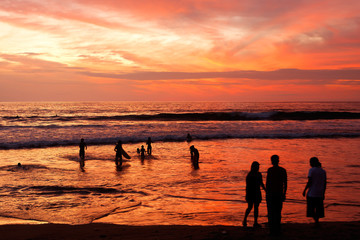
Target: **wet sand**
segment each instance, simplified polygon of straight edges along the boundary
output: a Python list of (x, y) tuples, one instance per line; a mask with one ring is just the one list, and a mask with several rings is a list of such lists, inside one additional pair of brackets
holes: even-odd
[(42, 239), (51, 240), (69, 239), (78, 240), (85, 239), (89, 240), (96, 239), (130, 239), (134, 240), (141, 239), (156, 239), (160, 240), (179, 239), (246, 239), (309, 239), (321, 239), (332, 240), (339, 239), (343, 240), (352, 239), (360, 239), (360, 222), (323, 222), (319, 228), (315, 228), (313, 224), (283, 224), (283, 232), (281, 236), (269, 236), (267, 227), (253, 229), (250, 227), (246, 228), (235, 226), (180, 226), (168, 225), (146, 226), (129, 226), (109, 224), (100, 224), (100, 223), (81, 225), (41, 224), (39, 225), (0, 225), (0, 233), (1, 239), (24, 240), (38, 240)]

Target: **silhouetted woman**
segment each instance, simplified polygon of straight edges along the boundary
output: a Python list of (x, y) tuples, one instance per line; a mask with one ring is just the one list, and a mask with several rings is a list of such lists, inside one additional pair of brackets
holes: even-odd
[(262, 178), (262, 174), (259, 172), (259, 168), (260, 164), (256, 161), (254, 161), (251, 166), (251, 169), (246, 178), (246, 201), (248, 204), (248, 206), (246, 210), (243, 222), (243, 226), (246, 227), (247, 225), (247, 218), (253, 207), (254, 207), (254, 227), (260, 227), (260, 226), (257, 221), (258, 217), (258, 211), (259, 205), (262, 199), (262, 197), (260, 187), (261, 187), (266, 191)]

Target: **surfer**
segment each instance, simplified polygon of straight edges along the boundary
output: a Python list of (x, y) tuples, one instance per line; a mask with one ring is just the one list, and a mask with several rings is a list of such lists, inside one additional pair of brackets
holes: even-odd
[(147, 151), (148, 155), (151, 155), (152, 153), (152, 148), (151, 144), (152, 142), (151, 137), (149, 137), (146, 143), (147, 147)]
[(87, 149), (87, 146), (83, 138), (82, 138), (79, 145), (80, 151), (79, 149), (80, 162), (80, 166), (83, 167), (84, 167), (85, 163), (85, 149)]
[(191, 157), (192, 163), (194, 168), (197, 169), (199, 168), (199, 152), (194, 146), (193, 144), (190, 148)]
[(123, 155), (126, 159), (130, 159), (131, 158), (125, 151), (122, 147), (122, 142), (123, 141), (119, 140), (114, 149), (114, 150), (116, 153), (116, 154), (115, 160), (116, 166), (122, 166), (122, 157)]

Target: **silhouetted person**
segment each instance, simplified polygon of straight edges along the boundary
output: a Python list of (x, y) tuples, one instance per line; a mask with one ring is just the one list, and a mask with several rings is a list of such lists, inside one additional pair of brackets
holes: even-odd
[(144, 158), (145, 156), (145, 149), (143, 145), (142, 144), (140, 151), (141, 157)]
[(251, 166), (251, 169), (246, 178), (246, 201), (248, 204), (248, 206), (245, 212), (244, 220), (243, 221), (243, 226), (246, 227), (247, 225), (247, 218), (253, 207), (254, 207), (254, 222), (253, 226), (256, 227), (260, 227), (257, 220), (258, 220), (258, 211), (259, 205), (262, 200), (262, 197), (260, 187), (262, 187), (265, 191), (265, 187), (262, 179), (262, 175), (259, 171), (260, 164), (256, 161), (254, 161)]
[(79, 149), (80, 163), (80, 167), (84, 167), (85, 163), (85, 149), (87, 149), (87, 146), (83, 138), (82, 138), (79, 145), (80, 151)]
[(192, 141), (192, 137), (189, 132), (187, 135), (187, 142), (191, 142)]
[[(325, 198), (326, 184), (327, 179), (325, 170), (321, 168), (321, 164), (316, 156), (310, 159), (310, 165), (311, 167), (308, 174), (308, 181), (303, 192), (303, 196), (306, 196), (307, 199), (307, 217), (312, 217), (317, 225), (319, 224), (319, 218), (324, 218), (324, 204), (323, 202)], [(307, 196), (306, 194), (306, 190), (307, 192)]]
[(191, 157), (192, 163), (194, 168), (197, 169), (199, 168), (199, 152), (194, 146), (193, 144), (190, 148)]
[(152, 144), (151, 146), (152, 141), (150, 137), (149, 137), (146, 143), (147, 147), (147, 154), (150, 155), (152, 154)]
[(268, 214), (268, 221), (271, 235), (276, 235), (280, 234), (281, 226), (281, 214), (283, 203), (286, 199), (287, 183), (287, 173), (285, 169), (279, 166), (279, 157), (280, 156), (276, 155), (271, 156), (271, 160), (273, 167), (270, 167), (267, 172), (266, 183), (266, 198)]
[(123, 141), (119, 140), (114, 149), (114, 150), (116, 153), (115, 162), (117, 167), (121, 167), (122, 165), (122, 158), (123, 156), (128, 159), (130, 159), (130, 157), (125, 151), (122, 146), (122, 142)]

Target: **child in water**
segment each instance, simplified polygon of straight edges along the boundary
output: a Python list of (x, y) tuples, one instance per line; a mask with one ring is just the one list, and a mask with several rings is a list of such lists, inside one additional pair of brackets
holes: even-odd
[(145, 149), (143, 145), (142, 144), (140, 151), (142, 159), (145, 155)]

